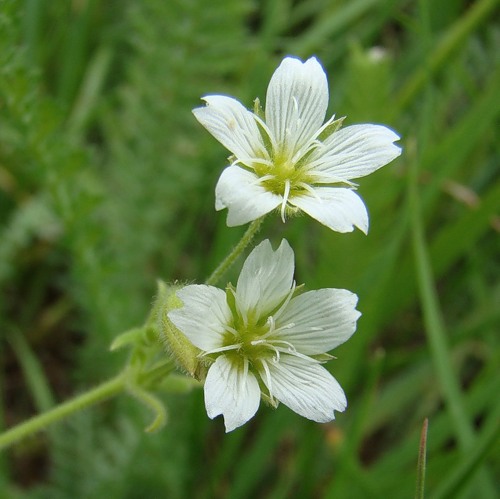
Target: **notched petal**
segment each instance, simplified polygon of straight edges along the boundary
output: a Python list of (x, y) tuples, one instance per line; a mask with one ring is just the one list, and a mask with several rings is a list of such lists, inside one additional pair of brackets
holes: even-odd
[(318, 61), (313, 57), (304, 62), (294, 57), (287, 57), (282, 62), (273, 75), (268, 86), (266, 101), (266, 119), (272, 133), (284, 154), (291, 157), (306, 144), (315, 137), (324, 120), (328, 104), (328, 88), (326, 74)]
[(236, 166), (230, 166), (223, 171), (216, 186), (216, 199), (215, 206), (217, 210), (228, 208), (227, 226), (239, 226), (259, 218), (275, 209), (281, 202), (282, 198), (268, 191), (260, 184), (257, 176), (253, 173)]
[(221, 355), (210, 368), (204, 385), (205, 403), (208, 416), (212, 419), (219, 415), (223, 415), (226, 431), (229, 432), (242, 425), (254, 416), (260, 404), (260, 389), (257, 380), (254, 375), (242, 367), (233, 365), (225, 355)]
[(176, 292), (178, 297), (183, 303), (182, 307), (169, 312), (168, 317), (177, 328), (197, 347), (204, 351), (210, 351), (222, 346), (222, 339), (225, 328), (231, 319), (231, 312), (226, 302), (224, 291), (212, 286), (202, 285), (188, 285)]
[[(347, 406), (347, 401), (344, 393), (340, 385), (328, 371), (317, 363), (288, 355), (281, 355), (280, 362), (269, 363), (272, 379), (272, 387), (267, 387), (278, 400), (298, 414), (311, 420), (322, 423), (332, 421), (335, 417), (334, 411), (343, 412)], [(263, 379), (267, 386), (266, 378)]]
[(244, 264), (237, 283), (237, 293), (239, 304), (247, 311), (254, 310), (260, 318), (264, 316), (279, 305), (289, 293), (293, 284), (294, 264), (294, 252), (286, 240), (282, 240), (278, 249), (274, 251), (269, 240), (265, 240), (256, 247), (250, 254)]
[(323, 182), (327, 182), (328, 175), (335, 179), (341, 178), (348, 180), (356, 179), (370, 174), (392, 161), (401, 154), (401, 148), (393, 143), (400, 138), (394, 131), (382, 125), (366, 124), (360, 124), (343, 128), (327, 137), (319, 148), (314, 151), (310, 158), (312, 168), (321, 173), (324, 178)]
[(328, 288), (317, 290), (309, 291), (292, 299), (283, 313), (276, 322), (278, 333), (276, 337), (293, 345), (298, 352), (308, 355), (323, 354), (335, 348), (349, 339), (356, 330), (356, 323), (361, 314), (356, 308), (358, 299), (356, 295), (348, 290)]
[(267, 153), (261, 137), (261, 135), (256, 123), (255, 116), (238, 101), (230, 97), (218, 95), (205, 96), (206, 107), (194, 108), (193, 113), (199, 122), (222, 144), (238, 158), (245, 158), (264, 157)]
[(314, 190), (316, 195), (307, 194), (291, 198), (289, 202), (299, 208), (318, 221), (332, 230), (343, 233), (350, 232), (356, 227), (366, 234), (369, 226), (368, 215), (365, 204), (362, 200), (353, 190), (345, 188), (329, 187), (316, 187)]

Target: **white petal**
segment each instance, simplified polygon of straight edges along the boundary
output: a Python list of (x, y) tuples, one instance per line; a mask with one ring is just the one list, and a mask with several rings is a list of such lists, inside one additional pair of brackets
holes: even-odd
[(204, 387), (206, 411), (211, 420), (222, 413), (227, 433), (242, 425), (254, 416), (259, 406), (260, 400), (260, 389), (257, 380), (253, 374), (233, 365), (226, 356), (220, 355), (209, 369)]
[(273, 75), (268, 86), (266, 101), (266, 121), (278, 145), (288, 152), (290, 157), (314, 137), (324, 121), (328, 104), (328, 88), (326, 74), (318, 61), (314, 58), (308, 59), (305, 63), (295, 58), (287, 57), (282, 62)]
[(276, 320), (276, 328), (286, 327), (272, 337), (291, 343), (298, 352), (308, 355), (313, 355), (327, 352), (349, 339), (356, 329), (356, 322), (361, 314), (356, 310), (357, 296), (347, 290), (329, 288), (307, 292), (293, 298), (284, 311)]
[(330, 373), (320, 365), (300, 358), (281, 354), (279, 362), (269, 362), (268, 366), (271, 374), (271, 386), (267, 386), (269, 382), (263, 372), (261, 375), (264, 382), (274, 397), (298, 414), (316, 422), (328, 422), (335, 418), (334, 411), (344, 411), (347, 406), (345, 395), (340, 385)]
[(267, 153), (260, 133), (256, 123), (254, 115), (235, 99), (226, 96), (216, 95), (203, 97), (207, 105), (193, 110), (194, 115), (205, 128), (230, 151), (239, 158), (245, 158), (266, 157)]
[(287, 241), (283, 239), (278, 249), (274, 252), (269, 240), (265, 240), (252, 251), (244, 263), (238, 280), (236, 293), (238, 305), (244, 313), (254, 309), (257, 317), (261, 317), (275, 309), (286, 297), (290, 291), (293, 283), (294, 265), (294, 253)]
[(327, 187), (317, 187), (313, 189), (316, 195), (308, 194), (293, 197), (289, 199), (289, 203), (299, 208), (324, 225), (335, 231), (343, 233), (352, 231), (356, 227), (366, 234), (368, 230), (368, 215), (363, 201), (353, 190), (345, 188)]
[(184, 305), (182, 308), (172, 310), (168, 313), (168, 317), (179, 330), (197, 347), (204, 351), (209, 351), (221, 347), (226, 326), (231, 320), (232, 315), (226, 301), (226, 296), (224, 291), (214, 287), (205, 285), (189, 285), (177, 291), (177, 295)]
[(399, 137), (395, 132), (384, 126), (370, 124), (349, 126), (339, 130), (326, 139), (322, 146), (317, 147), (309, 159), (311, 168), (322, 173), (320, 182), (328, 182), (329, 175), (335, 180), (342, 179), (349, 180), (365, 176), (371, 173), (390, 162), (401, 154), (401, 148), (394, 144)]
[(236, 166), (230, 166), (223, 171), (216, 186), (216, 209), (220, 210), (227, 207), (228, 209), (227, 226), (239, 226), (254, 220), (270, 212), (282, 203), (282, 197), (267, 191), (263, 186), (258, 183), (258, 177), (253, 173)]

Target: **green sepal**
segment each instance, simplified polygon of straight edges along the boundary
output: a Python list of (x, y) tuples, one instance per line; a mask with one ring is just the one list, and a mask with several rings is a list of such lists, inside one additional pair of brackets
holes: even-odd
[(311, 357), (321, 363), (324, 363), (333, 359), (335, 359), (335, 357), (327, 353), (324, 353), (320, 354), (312, 355)]
[[(256, 120), (257, 126), (262, 139), (264, 143), (265, 149), (271, 154), (273, 150), (272, 141), (268, 131), (262, 123), (263, 121), (265, 124), (265, 112), (260, 102), (259, 98), (254, 99), (254, 106), (253, 113), (262, 121)], [(268, 168), (267, 164), (264, 168)]]
[(181, 289), (184, 285), (176, 284), (168, 284), (158, 281), (158, 296), (157, 301), (159, 305), (157, 317), (158, 330), (162, 341), (165, 347), (169, 352), (179, 368), (185, 371), (198, 380), (204, 380), (206, 376), (207, 368), (198, 358), (201, 351), (191, 343), (183, 333), (172, 323), (168, 317), (169, 312), (183, 306), (182, 301), (177, 297), (176, 292)]
[(228, 283), (226, 287), (225, 294), (226, 292), (226, 301), (230, 310), (234, 312), (238, 311), (237, 310), (236, 305), (235, 292), (236, 290), (234, 286), (230, 283)]
[(254, 114), (263, 120), (265, 120), (265, 113), (263, 108), (260, 102), (260, 100), (257, 96), (254, 101), (254, 111), (253, 109)]
[(346, 117), (345, 116), (335, 120), (331, 123), (322, 131), (318, 137), (319, 141), (323, 142), (334, 133), (338, 131), (341, 128), (344, 121)]
[(280, 402), (276, 399), (272, 398), (266, 393), (262, 391), (261, 392), (261, 398), (266, 404), (275, 409), (278, 407), (279, 403)]

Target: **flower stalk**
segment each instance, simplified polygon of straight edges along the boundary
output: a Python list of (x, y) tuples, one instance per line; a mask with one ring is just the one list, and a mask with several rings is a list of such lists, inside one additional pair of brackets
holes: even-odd
[(260, 228), (265, 217), (260, 217), (252, 222), (247, 229), (238, 243), (224, 260), (218, 266), (205, 282), (208, 285), (216, 285), (222, 277), (226, 273), (236, 260), (251, 242), (260, 229)]

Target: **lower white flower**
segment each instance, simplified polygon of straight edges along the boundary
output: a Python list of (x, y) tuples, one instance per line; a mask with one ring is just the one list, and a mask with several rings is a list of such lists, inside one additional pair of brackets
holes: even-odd
[(357, 296), (347, 290), (330, 288), (298, 293), (293, 279), (294, 269), (294, 254), (287, 241), (283, 240), (278, 249), (274, 251), (268, 239), (255, 247), (244, 264), (235, 289), (229, 285), (226, 291), (207, 285), (189, 285), (176, 292), (184, 306), (168, 313), (170, 320), (192, 343), (202, 351), (201, 355), (212, 361), (204, 385), (206, 410), (210, 418), (223, 414), (227, 433), (247, 422), (257, 411), (262, 397), (276, 407), (279, 401), (306, 418), (319, 422), (328, 422), (335, 418), (334, 411), (344, 411), (347, 405), (345, 394), (336, 379), (320, 364), (331, 357), (325, 353), (344, 342), (354, 333), (360, 313), (356, 310)]

